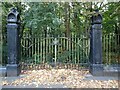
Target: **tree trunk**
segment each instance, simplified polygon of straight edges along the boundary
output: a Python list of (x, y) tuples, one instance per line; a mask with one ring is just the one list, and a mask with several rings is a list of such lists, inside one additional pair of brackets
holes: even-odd
[(70, 37), (70, 8), (69, 3), (66, 2), (65, 5), (65, 9), (64, 7), (65, 11), (65, 28), (66, 30), (65, 35), (66, 37)]

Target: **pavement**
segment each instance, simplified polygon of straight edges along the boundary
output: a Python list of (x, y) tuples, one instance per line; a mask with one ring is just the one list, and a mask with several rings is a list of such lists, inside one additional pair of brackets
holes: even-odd
[[(33, 84), (29, 85), (17, 85), (17, 87), (16, 86), (6, 85), (1, 87), (3, 88), (68, 88), (62, 84), (51, 84), (47, 85), (49, 84), (45, 85), (39, 85), (36, 87), (33, 81)], [(87, 74), (87, 76), (86, 74), (84, 80), (120, 80), (120, 78), (111, 76), (92, 76), (91, 74)], [(23, 74), (25, 75), (21, 75), (17, 77), (2, 77), (2, 80), (5, 81), (9, 82), (10, 83), (16, 80), (27, 76), (27, 74)]]
[(2, 88), (66, 88), (64, 85), (60, 84), (57, 84), (53, 85), (55, 84), (45, 85), (38, 85), (37, 87), (33, 84), (34, 85), (17, 85), (17, 87), (15, 86), (7, 86), (9, 85), (5, 86), (2, 86)]
[(102, 81), (107, 80), (120, 80), (120, 78), (115, 76), (92, 76), (91, 74), (87, 74), (87, 76), (86, 74), (84, 80), (104, 80)]
[[(45, 85), (39, 85), (36, 87), (36, 86), (33, 81), (33, 84), (29, 85), (16, 85), (18, 86), (10, 85), (6, 85), (1, 87), (3, 88), (68, 88), (62, 84), (51, 84), (47, 85), (49, 84)], [(23, 74), (25, 75), (21, 75), (17, 77), (2, 77), (2, 81), (8, 81), (6, 82), (10, 83), (18, 79), (23, 78), (27, 76), (27, 74)]]

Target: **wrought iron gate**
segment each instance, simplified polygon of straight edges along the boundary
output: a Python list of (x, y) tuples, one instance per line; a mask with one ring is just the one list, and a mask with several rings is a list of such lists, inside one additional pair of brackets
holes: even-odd
[(48, 68), (56, 66), (58, 68), (77, 68), (75, 67), (79, 68), (83, 67), (88, 66), (89, 58), (89, 45), (90, 47), (89, 43), (90, 41), (87, 35), (86, 36), (81, 34), (78, 38), (76, 35), (72, 35), (70, 38), (64, 37), (56, 37), (58, 38), (52, 37), (44, 37), (34, 36), (34, 37), (28, 34), (24, 34), (21, 41), (21, 64), (22, 62), (23, 69), (27, 68), (33, 69), (37, 68), (38, 69), (42, 67), (43, 68)]

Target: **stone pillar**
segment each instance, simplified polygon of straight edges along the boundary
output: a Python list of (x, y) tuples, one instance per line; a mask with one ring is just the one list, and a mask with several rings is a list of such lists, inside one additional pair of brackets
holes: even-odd
[(96, 12), (96, 15), (91, 17), (91, 22), (92, 20), (91, 24), (91, 28), (90, 35), (91, 33), (90, 42), (90, 72), (91, 74), (96, 76), (103, 75), (103, 71), (102, 58), (102, 30), (101, 32), (102, 28), (102, 23), (101, 25), (102, 21), (102, 17), (101, 14), (99, 14), (98, 10), (94, 11)]
[(19, 14), (15, 8), (12, 8), (9, 14), (8, 13), (7, 22), (7, 37), (8, 51), (8, 63), (6, 67), (7, 73), (8, 78), (10, 76), (17, 76), (19, 75), (21, 70), (20, 71), (20, 66), (19, 62), (20, 58), (20, 40), (19, 36), (20, 24), (20, 18)]

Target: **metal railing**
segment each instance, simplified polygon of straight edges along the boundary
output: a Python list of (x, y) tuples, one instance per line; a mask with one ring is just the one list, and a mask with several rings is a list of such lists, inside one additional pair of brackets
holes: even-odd
[[(58, 43), (56, 46), (56, 53), (55, 50), (55, 46), (53, 43), (55, 39), (54, 37), (46, 37), (48, 38), (40, 37), (30, 37), (30, 35), (24, 35), (24, 39), (21, 40), (21, 58), (20, 62), (22, 63), (23, 67), (23, 69), (27, 69), (26, 65), (27, 66), (32, 69), (37, 68), (41, 68), (41, 67), (45, 68), (46, 67), (50, 68), (53, 63), (55, 63), (55, 54), (56, 56), (56, 63), (65, 68), (75, 67), (76, 66), (78, 68), (83, 66), (88, 66), (89, 62), (89, 57), (90, 43), (90, 39), (85, 37), (86, 36), (82, 35), (78, 37), (74, 35), (75, 36), (71, 36), (71, 38), (61, 37), (57, 38), (58, 42)], [(116, 64), (120, 64), (120, 35), (118, 34), (103, 34), (102, 37), (102, 54), (103, 64), (108, 65)], [(1, 35), (3, 36), (2, 51), (2, 62), (4, 66), (7, 62), (7, 46), (6, 35)]]
[[(27, 36), (29, 39), (22, 39), (21, 44), (22, 42), (21, 53), (21, 60), (22, 64), (27, 65), (36, 65), (45, 64), (50, 65), (55, 64), (60, 65), (73, 65), (86, 66), (88, 64), (89, 60), (89, 46), (90, 39), (85, 37), (86, 36), (81, 35), (80, 37), (76, 37), (75, 35), (69, 38), (65, 37), (60, 37), (56, 38), (52, 37), (48, 37), (44, 38), (40, 37), (33, 37), (30, 39), (29, 36)], [(54, 45), (55, 39), (57, 43), (55, 44)]]
[(118, 34), (106, 34), (104, 35), (103, 35), (102, 39), (102, 43), (103, 47), (102, 45), (103, 50), (102, 48), (103, 53), (102, 58), (103, 56), (103, 64), (108, 65), (116, 64), (120, 64), (120, 35)]

